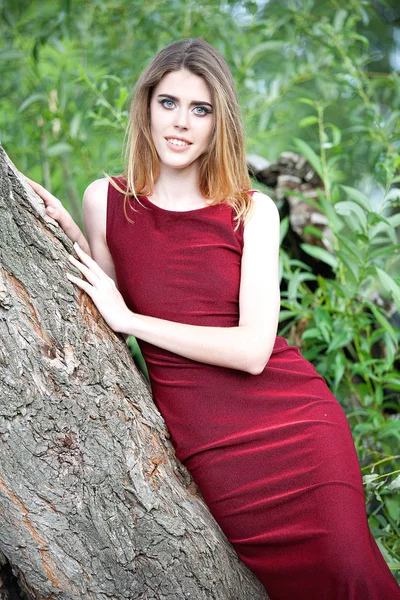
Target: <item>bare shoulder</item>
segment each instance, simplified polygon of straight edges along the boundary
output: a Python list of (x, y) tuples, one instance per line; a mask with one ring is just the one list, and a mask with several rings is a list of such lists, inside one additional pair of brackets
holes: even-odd
[(82, 206), (83, 210), (84, 221), (85, 229), (88, 235), (90, 245), (90, 240), (99, 235), (104, 239), (106, 235), (106, 223), (107, 203), (108, 181), (105, 177), (94, 181), (87, 187), (84, 193)]
[(279, 217), (279, 213), (275, 203), (269, 196), (261, 192), (257, 191), (252, 196), (254, 204), (255, 211), (259, 213), (269, 214), (271, 215), (273, 214)]
[(263, 228), (264, 232), (279, 229), (279, 212), (275, 203), (268, 195), (257, 191), (252, 195), (253, 203), (252, 211), (245, 225), (245, 232)]
[(108, 178), (104, 178), (93, 181), (86, 189), (83, 198), (83, 212), (85, 229), (93, 258), (104, 271), (108, 275), (116, 282), (115, 270), (111, 254), (107, 244), (106, 236), (107, 220), (107, 208)]
[(109, 183), (107, 178), (102, 178), (96, 180), (89, 184), (84, 193), (83, 200), (84, 205), (88, 205), (88, 208), (93, 208), (97, 207), (106, 203), (108, 188)]

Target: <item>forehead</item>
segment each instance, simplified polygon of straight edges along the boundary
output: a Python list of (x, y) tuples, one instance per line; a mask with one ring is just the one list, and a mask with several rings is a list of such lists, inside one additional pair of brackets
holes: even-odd
[(165, 75), (154, 89), (154, 96), (164, 93), (172, 95), (182, 99), (194, 100), (199, 100), (207, 102), (211, 102), (211, 94), (208, 86), (203, 78), (184, 69), (171, 72)]

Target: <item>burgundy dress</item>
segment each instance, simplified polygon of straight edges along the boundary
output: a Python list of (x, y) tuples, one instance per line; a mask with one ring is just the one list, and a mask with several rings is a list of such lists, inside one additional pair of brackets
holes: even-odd
[[(268, 364), (260, 375), (196, 362), (139, 340), (149, 373), (154, 399), (167, 424), (178, 458), (191, 472), (210, 510), (241, 559), (263, 583), (272, 600), (400, 600), (400, 590), (368, 529), (359, 464), (347, 420), (341, 407), (313, 366), (301, 356), (299, 350), (278, 336)], [(107, 208), (107, 242), (114, 262), (119, 290), (131, 311), (172, 321), (201, 326), (233, 327), (238, 325), (240, 268), (243, 243), (243, 226), (234, 231), (233, 210), (226, 204), (183, 212), (161, 209), (144, 196), (135, 202), (136, 212), (127, 209), (133, 225), (124, 216), (123, 195), (109, 185)]]

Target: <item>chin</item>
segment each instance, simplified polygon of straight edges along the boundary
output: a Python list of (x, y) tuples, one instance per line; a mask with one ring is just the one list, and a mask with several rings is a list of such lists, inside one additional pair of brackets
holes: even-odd
[(197, 164), (198, 158), (183, 161), (182, 159), (180, 160), (163, 159), (163, 157), (159, 157), (160, 161), (160, 165), (162, 165), (169, 168), (180, 170), (182, 170), (195, 165), (196, 162)]

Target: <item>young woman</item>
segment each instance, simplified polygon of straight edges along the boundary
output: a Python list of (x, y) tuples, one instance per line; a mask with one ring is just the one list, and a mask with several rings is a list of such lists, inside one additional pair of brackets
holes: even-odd
[(361, 476), (351, 435), (344, 412), (312, 365), (303, 358), (298, 350), (276, 334), (279, 310), (279, 280), (278, 275), (279, 215), (271, 198), (250, 190), (240, 112), (231, 74), (222, 56), (205, 41), (193, 39), (171, 44), (155, 57), (138, 81), (130, 115), (126, 172), (121, 178), (95, 180), (87, 189), (82, 203), (87, 240), (58, 200), (35, 183), (31, 184), (45, 201), (48, 213), (56, 219), (75, 244), (77, 258), (69, 258), (85, 279), (68, 274), (71, 282), (88, 293), (113, 331), (137, 336), (149, 370), (154, 399), (166, 421), (178, 457), (191, 472), (208, 506), (240, 557), (264, 584), (272, 600), (400, 600), (400, 591), (368, 529)]

